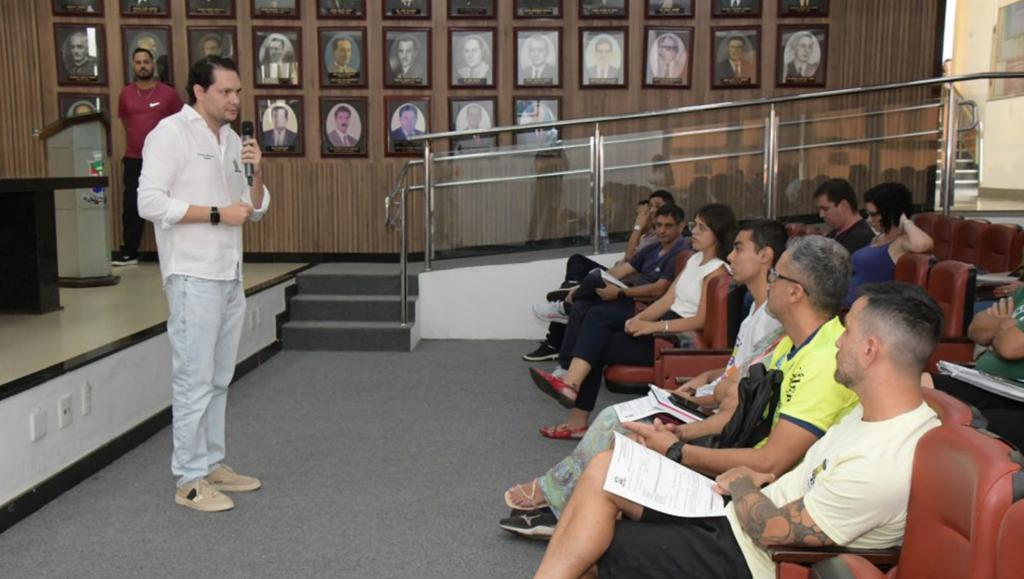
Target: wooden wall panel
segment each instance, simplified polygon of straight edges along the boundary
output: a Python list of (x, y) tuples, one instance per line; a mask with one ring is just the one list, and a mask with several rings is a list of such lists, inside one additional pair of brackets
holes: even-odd
[[(448, 97), (497, 96), (497, 120), (506, 125), (513, 123), (513, 99), (518, 96), (561, 96), (563, 118), (602, 115), (799, 92), (774, 87), (777, 32), (777, 0), (765, 0), (761, 19), (711, 19), (709, 1), (696, 0), (696, 17), (688, 20), (644, 20), (644, 0), (630, 1), (630, 20), (577, 20), (577, 0), (564, 0), (564, 20), (513, 20), (511, 0), (500, 0), (497, 21), (447, 20), (447, 0), (432, 0), (432, 20), (382, 20), (380, 0), (367, 0), (368, 18), (365, 22), (317, 21), (314, 0), (302, 0), (302, 20), (251, 20), (249, 0), (236, 0), (238, 17), (233, 21), (186, 18), (184, 1), (173, 1), (171, 19), (121, 18), (118, 0), (105, 0), (105, 18), (52, 17), (49, 1), (0, 3), (0, 26), (7, 46), (23, 46), (26, 50), (2, 52), (14, 99), (5, 99), (1, 113), (6, 128), (0, 139), (5, 174), (40, 174), (45, 166), (41, 146), (26, 135), (58, 115), (52, 24), (58, 22), (104, 22), (106, 34), (109, 87), (94, 89), (60, 88), (62, 92), (108, 93), (113, 111), (125, 78), (121, 56), (121, 24), (172, 25), (176, 87), (184, 87), (188, 67), (186, 25), (237, 26), (241, 76), (245, 86), (252, 87), (252, 26), (303, 26), (303, 87), (296, 89), (246, 89), (242, 117), (254, 118), (253, 93), (304, 96), (306, 152), (303, 158), (267, 159), (266, 170), (275, 205), (265, 221), (246, 230), (247, 250), (270, 253), (393, 253), (398, 247), (398, 234), (383, 227), (383, 200), (405, 160), (384, 157), (384, 96), (430, 95), (433, 130), (448, 127)], [(784, 23), (829, 23), (828, 89), (931, 77), (938, 71), (938, 25), (942, 0), (832, 0), (829, 18), (786, 19)], [(445, 237), (438, 247), (517, 242), (533, 237), (574, 236), (589, 215), (586, 179), (565, 179), (496, 187), (487, 192), (467, 187), (447, 192), (437, 200), (438, 229)], [(711, 90), (709, 84), (710, 26), (762, 25), (761, 89)], [(674, 23), (695, 28), (692, 88), (688, 90), (642, 89), (643, 29), (646, 25), (666, 26)], [(762, 203), (758, 197), (760, 157), (683, 165), (672, 168), (678, 194), (689, 197), (693, 182), (703, 179), (716, 191), (679, 200), (691, 211), (701, 198), (720, 198), (743, 205), (740, 214), (755, 214)], [(578, 30), (580, 26), (628, 26), (629, 88), (622, 90), (579, 90), (578, 85)], [(433, 27), (433, 88), (428, 91), (383, 89), (382, 26)], [(498, 88), (449, 90), (447, 79), (447, 27), (498, 26)], [(370, 82), (367, 89), (320, 89), (318, 80), (317, 27), (366, 25)], [(319, 154), (319, 97), (345, 95), (369, 98), (370, 156), (364, 159), (320, 159)], [(563, 89), (513, 89), (514, 28), (522, 26), (562, 27)], [(910, 143), (880, 152), (866, 147), (833, 156), (827, 151), (804, 156), (806, 173), (848, 171), (843, 162), (868, 165), (897, 160), (896, 166), (927, 163), (927, 149)], [(607, 211), (614, 232), (630, 225), (634, 199), (644, 194), (645, 171), (624, 171), (609, 179)], [(801, 114), (919, 100), (930, 93), (920, 92), (801, 104), (784, 114)], [(765, 111), (749, 110), (671, 121), (673, 127), (761, 121)], [(114, 118), (112, 129), (114, 157), (111, 164), (113, 188), (111, 216), (120, 215), (120, 158), (124, 149), (123, 127)], [(742, 141), (711, 138), (669, 142), (664, 152), (719, 151)], [(661, 122), (624, 123), (603, 128), (607, 135), (665, 129)], [(412, 208), (414, 249), (422, 245), (422, 198)], [(743, 171), (745, 182), (715, 175)], [(112, 218), (113, 239), (120, 240), (119, 219)], [(866, 130), (852, 126), (841, 128), (844, 135)], [(566, 131), (565, 137), (582, 137), (582, 130)], [(153, 248), (150, 233), (144, 247)]]

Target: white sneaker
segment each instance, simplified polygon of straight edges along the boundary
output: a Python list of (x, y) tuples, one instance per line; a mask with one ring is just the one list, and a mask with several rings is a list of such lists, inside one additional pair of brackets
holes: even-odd
[(534, 304), (533, 309), (534, 315), (540, 320), (544, 322), (567, 323), (569, 319), (564, 309), (564, 302), (560, 301), (552, 301), (541, 304)]

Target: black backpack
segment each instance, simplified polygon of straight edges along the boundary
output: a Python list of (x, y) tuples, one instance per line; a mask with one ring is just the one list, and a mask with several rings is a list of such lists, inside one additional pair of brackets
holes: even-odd
[(783, 373), (778, 369), (767, 370), (763, 364), (749, 366), (747, 376), (740, 381), (738, 388), (739, 401), (733, 416), (718, 435), (705, 438), (702, 445), (711, 448), (751, 448), (767, 437), (771, 430), (774, 417), (780, 401), (782, 384), (784, 377)]

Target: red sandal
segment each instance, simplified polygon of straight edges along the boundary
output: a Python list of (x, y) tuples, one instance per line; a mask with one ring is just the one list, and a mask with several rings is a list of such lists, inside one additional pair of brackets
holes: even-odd
[(572, 428), (563, 423), (558, 425), (540, 428), (539, 431), (542, 436), (553, 439), (566, 440), (578, 440), (583, 438), (589, 426), (577, 428)]

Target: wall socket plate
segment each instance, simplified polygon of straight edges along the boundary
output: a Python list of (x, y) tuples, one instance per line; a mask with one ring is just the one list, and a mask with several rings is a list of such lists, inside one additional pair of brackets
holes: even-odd
[(58, 401), (58, 424), (60, 429), (64, 429), (71, 425), (73, 421), (72, 400), (72, 394), (68, 394), (61, 397)]

